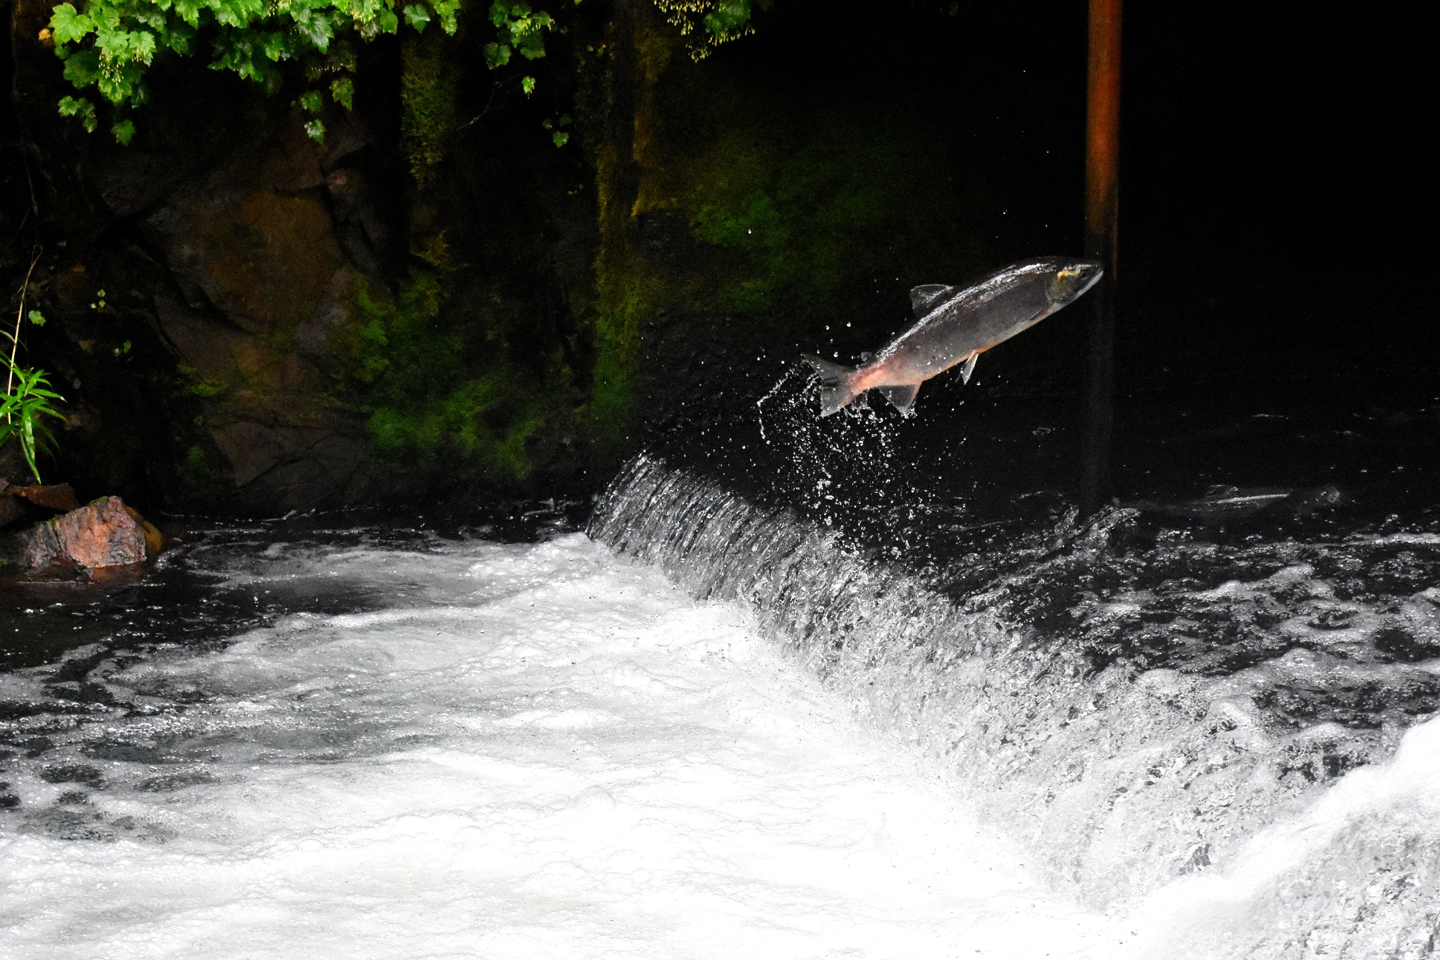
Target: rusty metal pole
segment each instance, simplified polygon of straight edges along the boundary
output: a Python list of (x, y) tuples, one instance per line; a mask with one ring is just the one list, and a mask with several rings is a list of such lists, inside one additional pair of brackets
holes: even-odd
[(1104, 264), (1104, 277), (1090, 293), (1089, 370), (1082, 475), (1082, 504), (1087, 515), (1097, 510), (1109, 492), (1114, 406), (1114, 361), (1118, 183), (1119, 123), (1122, 0), (1089, 0), (1089, 20), (1087, 108), (1085, 256)]

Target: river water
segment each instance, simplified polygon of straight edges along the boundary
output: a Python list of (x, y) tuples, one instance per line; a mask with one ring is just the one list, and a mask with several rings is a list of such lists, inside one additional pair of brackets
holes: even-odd
[[(1178, 485), (1163, 454), (1146, 483), (1085, 520), (1046, 478), (1046, 454), (1069, 442), (1046, 402), (1011, 405), (1007, 429), (986, 439), (975, 411), (961, 453), (993, 470), (940, 476), (914, 422), (867, 410), (823, 422), (782, 386), (760, 412), (653, 442), (593, 505), (535, 506), (509, 520), (430, 523), (335, 515), (249, 525), (193, 524), (145, 582), (99, 589), (54, 585), (7, 597), (0, 648), (0, 953), (7, 957), (696, 957), (1417, 958), (1435, 955), (1440, 908), (1440, 527), (1433, 492), (1435, 400), (1343, 422), (1354, 443), (1321, 470), (1293, 449), (1250, 470), (1213, 462), (1203, 480), (1301, 480), (1276, 487)], [(1299, 438), (1330, 437), (1279, 407), (1258, 422)]]
[[(1009, 842), (980, 826), (934, 772), (856, 719), (843, 702), (766, 640), (741, 604), (693, 602), (651, 568), (621, 559), (580, 533), (553, 533), (532, 544), (377, 528), (288, 531), (267, 528), (203, 530), (148, 583), (111, 602), (141, 612), (139, 620), (47, 663), (14, 669), (1, 679), (0, 950), (7, 957), (791, 957), (1110, 956), (1115, 924), (1054, 895)], [(185, 594), (220, 609), (180, 642), (144, 635), (148, 600)], [(75, 596), (17, 610), (18, 616), (55, 617)], [(233, 623), (248, 605), (267, 625)]]

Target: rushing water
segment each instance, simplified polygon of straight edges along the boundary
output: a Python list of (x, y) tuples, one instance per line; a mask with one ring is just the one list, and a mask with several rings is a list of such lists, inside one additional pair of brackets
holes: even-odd
[[(109, 598), (97, 619), (94, 596), (63, 594), (16, 613), (63, 625), (76, 605), (110, 629), (51, 661), (0, 674), (0, 953), (7, 957), (397, 957), (1108, 957), (1134, 936), (1049, 890), (1008, 842), (981, 828), (939, 779), (855, 720), (846, 706), (762, 639), (745, 607), (689, 601), (651, 568), (630, 564), (576, 532), (518, 544), (375, 528), (292, 531), (274, 527), (201, 531), (146, 584)], [(183, 598), (204, 612), (146, 631), (144, 617)]]
[(1151, 548), (1142, 562), (1113, 545), (1135, 510), (1112, 509), (1085, 526), (1068, 517), (1040, 534), (1023, 572), (1006, 568), (987, 588), (961, 596), (847, 542), (831, 530), (778, 508), (759, 508), (696, 477), (642, 457), (616, 483), (598, 509), (593, 533), (620, 550), (663, 567), (700, 597), (745, 601), (765, 629), (874, 724), (913, 743), (945, 768), (968, 801), (1030, 849), (1047, 874), (1099, 908), (1127, 911), (1147, 902), (1176, 904), (1185, 915), (1208, 897), (1207, 919), (1165, 948), (1201, 956), (1426, 956), (1434, 949), (1440, 902), (1440, 729), (1431, 718), (1440, 702), (1440, 663), (1431, 652), (1440, 639), (1440, 536), (1430, 533), (1358, 535), (1307, 543), (1280, 538), (1225, 547), (1183, 539)]
[(1168, 395), (1122, 406), (1119, 458), (1127, 467), (1121, 498), (1084, 521), (1063, 491), (1078, 443), (1063, 397), (933, 392), (924, 419), (902, 420), (883, 408), (816, 420), (813, 399), (786, 376), (752, 410), (722, 407), (701, 431), (718, 440), (698, 445), (684, 426), (628, 466), (598, 505), (591, 533), (621, 552), (659, 566), (698, 597), (740, 601), (755, 611), (758, 625), (871, 723), (925, 752), (973, 808), (1022, 843), (1048, 878), (1112, 916), (1132, 916), (1150, 957), (1430, 957), (1440, 931), (1440, 541), (1440, 404), (1428, 383), (1381, 390), (1338, 384)]
[(986, 410), (926, 425), (866, 410), (818, 422), (792, 377), (765, 398), (653, 443), (599, 497), (584, 537), (576, 505), (536, 508), (518, 522), (409, 526), (337, 518), (191, 530), (145, 582), (111, 589), (53, 585), (6, 597), (0, 653), (0, 955), (22, 957), (695, 957), (1418, 958), (1436, 955), (1440, 910), (1440, 523), (1432, 494), (1440, 404), (1376, 412), (1343, 428), (1302, 421), (1297, 405), (1273, 414), (1301, 446), (1250, 465), (1216, 459), (1202, 481), (1259, 480), (1277, 488), (1178, 488), (1168, 448), (1140, 470), (1149, 484), (1085, 519), (1049, 481), (1071, 440), (1047, 403), (1011, 405), (1004, 430), (986, 434)]

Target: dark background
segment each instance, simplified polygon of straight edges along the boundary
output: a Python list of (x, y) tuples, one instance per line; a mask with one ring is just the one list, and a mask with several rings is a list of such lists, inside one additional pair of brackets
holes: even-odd
[[(1301, 4), (1130, 4), (1123, 35), (1119, 300), (1121, 388), (1170, 380), (1434, 375), (1429, 288), (1433, 281), (1426, 224), (1424, 73), (1419, 24), (1395, 11), (1333, 18)], [(957, 176), (978, 177), (984, 188), (970, 228), (994, 234), (990, 256), (996, 264), (1029, 255), (1079, 252), (1082, 222), (1086, 12), (1083, 2), (823, 4), (781, 0), (755, 18), (757, 33), (715, 54), (737, 72), (770, 76), (775, 96), (874, 102), (877, 109), (916, 111), (934, 148), (953, 157)], [(1059, 327), (1005, 346), (1006, 352), (1078, 351), (1072, 315)], [(955, 282), (957, 278), (931, 275), (925, 282)]]
[[(1427, 466), (1439, 431), (1429, 223), (1427, 36), (1415, 18), (1386, 10), (1328, 18), (1311, 5), (1132, 4), (1126, 12), (1123, 60), (1118, 291), (1119, 496), (1202, 490), (1206, 481), (1307, 486), (1391, 459)], [(908, 288), (919, 283), (957, 283), (1016, 259), (1081, 251), (1086, 49), (1085, 3), (777, 0), (754, 15), (755, 34), (723, 46), (691, 73), (667, 73), (669, 124), (683, 142), (685, 114), (701, 140), (726, 121), (705, 111), (740, 97), (773, 105), (762, 121), (790, 125), (797, 144), (846, 143), (834, 133), (903, 121), (894, 167), (867, 174), (893, 178), (932, 215), (846, 240), (847, 274), (817, 303), (779, 289), (769, 315), (737, 319), (692, 306), (690, 315), (659, 317), (644, 344), (639, 421), (621, 455), (586, 462), (579, 452), (554, 472), (571, 490), (601, 488), (623, 456), (659, 436), (705, 429), (703, 446), (723, 446), (708, 419), (743, 419), (805, 351), (856, 358), (908, 324)], [(517, 378), (532, 376), (519, 354), (543, 356), (558, 339), (576, 373), (578, 394), (590, 387), (592, 316), (557, 291), (583, 288), (601, 253), (593, 153), (552, 151), (538, 121), (550, 112), (574, 111), (578, 144), (599, 148), (600, 114), (616, 114), (620, 87), (584, 99), (575, 90), (615, 78), (576, 66), (635, 3), (589, 1), (536, 70), (554, 103), (502, 95), (494, 112), (455, 136), (433, 208), (457, 219), (447, 228), (470, 285), (513, 306)], [(1004, 478), (1013, 489), (1070, 488), (1078, 454), (1088, 309), (1084, 301), (985, 355), (970, 386), (949, 373), (924, 386), (910, 434), (933, 446), (1003, 437), (1024, 446), (985, 465), (1036, 464)], [(81, 181), (117, 151), (47, 118), (42, 133), (69, 146), (41, 156), (19, 131), (17, 102), (48, 118), (55, 90), (20, 83), (60, 66), (17, 34), (12, 47), (36, 58), (25, 73), (6, 49), (0, 68), (14, 88), (4, 114), (4, 224), (16, 226), (5, 274), (18, 280), (28, 260), (32, 176), (48, 194), (40, 228), (53, 255), (59, 222), (96, 217), (66, 248), (96, 273), (130, 241), (125, 218), (111, 220)], [(172, 358), (154, 349), (155, 388), (112, 363), (84, 382), (107, 437), (167, 433), (163, 441), (87, 448), (72, 434), (65, 472), (87, 496), (114, 491), (156, 510), (177, 507), (166, 473), (189, 445), (196, 399), (162, 397)], [(383, 38), (371, 51), (377, 137), (375, 192), (395, 238), (415, 232), (414, 189), (398, 159), (398, 40)], [(680, 226), (658, 233), (657, 275), (678, 289), (718, 257)], [(483, 28), (451, 48), (464, 70), (458, 94), (467, 115), (492, 102), (494, 79), (479, 60)], [(1355, 417), (1404, 431), (1337, 459), (1326, 457)], [(55, 370), (73, 349), (56, 324), (26, 333), (35, 363)], [(424, 501), (453, 476), (401, 486)], [(245, 103), (250, 86), (200, 70)], [(212, 119), (229, 109), (219, 95), (204, 114)], [(546, 495), (547, 474), (521, 493)], [(238, 508), (221, 493), (205, 509)], [(286, 110), (280, 97), (269, 105), (278, 125)], [(404, 266), (389, 265), (391, 284), (403, 282)], [(972, 448), (950, 468), (976, 463)], [(747, 446), (753, 416), (735, 440)], [(645, 224), (630, 225), (643, 249)], [(684, 143), (668, 159), (683, 167)]]
[[(1123, 54), (1114, 497), (1123, 502), (1186, 500), (1218, 487), (1338, 488), (1348, 524), (1429, 511), (1440, 493), (1440, 393), (1429, 290), (1436, 279), (1427, 234), (1426, 131), (1416, 116), (1425, 90), (1418, 24), (1396, 15), (1333, 18), (1296, 5), (1133, 4), (1126, 14)], [(753, 404), (807, 351), (854, 359), (908, 324), (906, 290), (915, 283), (960, 283), (970, 272), (1045, 253), (1078, 254), (1082, 247), (1087, 9), (1083, 3), (823, 4), (781, 2), (756, 17), (756, 35), (719, 50), (714, 59), (770, 96), (802, 104), (846, 103), (861, 111), (911, 113), (923, 134), (921, 148), (939, 153), (968, 185), (962, 234), (983, 235), (983, 247), (898, 265), (877, 245), (874, 284), (852, 292), (853, 325), (824, 332), (817, 317), (800, 337), (746, 353), (747, 344), (723, 346), (733, 359), (717, 391), (693, 365), (668, 379), (703, 383), (688, 395), (673, 431), (658, 430), (665, 455), (758, 496), (825, 513), (884, 540), (906, 525), (903, 505), (949, 496), (987, 499), (997, 515), (1015, 510), (1015, 497), (1044, 489), (1078, 500), (1088, 311), (1085, 301), (984, 355), (968, 387), (951, 370), (922, 387), (915, 416), (886, 439), (842, 415), (813, 423), (814, 398), (783, 382), (770, 405), (769, 441), (754, 426)], [(726, 402), (732, 400), (724, 427), (692, 431)], [(821, 476), (833, 482), (834, 505), (816, 499), (813, 484)], [(876, 399), (881, 421), (896, 415)]]

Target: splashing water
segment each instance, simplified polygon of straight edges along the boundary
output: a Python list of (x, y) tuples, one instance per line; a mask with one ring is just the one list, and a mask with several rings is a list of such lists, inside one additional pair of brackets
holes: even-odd
[[(1133, 911), (1158, 956), (1176, 956), (1179, 942), (1195, 956), (1291, 957), (1338, 950), (1343, 957), (1428, 956), (1440, 918), (1440, 822), (1428, 814), (1437, 793), (1415, 800), (1440, 773), (1433, 717), (1440, 698), (1440, 595), (1432, 585), (1440, 564), (1440, 536), (1353, 534), (1329, 542), (1277, 539), (1233, 545), (1162, 540), (1140, 558), (1123, 547), (1137, 511), (1114, 507), (1082, 526), (1071, 511), (1014, 532), (965, 566), (917, 572), (880, 558), (874, 549), (781, 506), (754, 504), (696, 475), (642, 455), (623, 472), (597, 507), (591, 534), (625, 553), (659, 566), (698, 597), (741, 601), (755, 612), (758, 624), (873, 725), (899, 735), (930, 755), (975, 806), (1029, 848), (1048, 876), (1113, 914)], [(1191, 931), (1178, 939), (1160, 934), (1171, 925)]]
[[(845, 706), (761, 639), (744, 607), (686, 600), (651, 569), (627, 564), (578, 534), (530, 545), (345, 534), (326, 543), (257, 533), (216, 549), (193, 548), (178, 560), (206, 581), (200, 597), (287, 595), (274, 622), (230, 635), (225, 613), (181, 642), (96, 640), (51, 663), (0, 674), (0, 952), (8, 958), (545, 957), (1110, 957), (1133, 935), (1047, 891), (1007, 842), (978, 827), (941, 782), (851, 717)], [(302, 609), (324, 584), (329, 613)], [(345, 596), (364, 601), (357, 612), (342, 612)]]
[(1055, 402), (1036, 403), (1027, 421), (1010, 406), (972, 402), (962, 423), (903, 421), (884, 408), (818, 421), (792, 376), (760, 409), (775, 430), (758, 438), (754, 403), (683, 430), (628, 466), (599, 503), (590, 532), (636, 566), (574, 535), (523, 546), (391, 531), (216, 531), (165, 564), (191, 571), (190, 594), (154, 581), (100, 604), (39, 601), (21, 614), (37, 645), (0, 674), (0, 955), (23, 957), (517, 956), (772, 957), (1420, 958), (1434, 955), (1440, 921), (1440, 726), (1440, 515), (1425, 507), (1425, 418), (1393, 421), (1410, 459), (1370, 486), (1354, 485), (1377, 463), (1374, 445), (1345, 447), (1338, 421), (1319, 425), (1315, 451), (1349, 450), (1356, 473), (1291, 471), (1420, 516), (1340, 524), (1300, 515), (1212, 523), (1155, 519), (1163, 491), (1083, 520), (1056, 490)]

